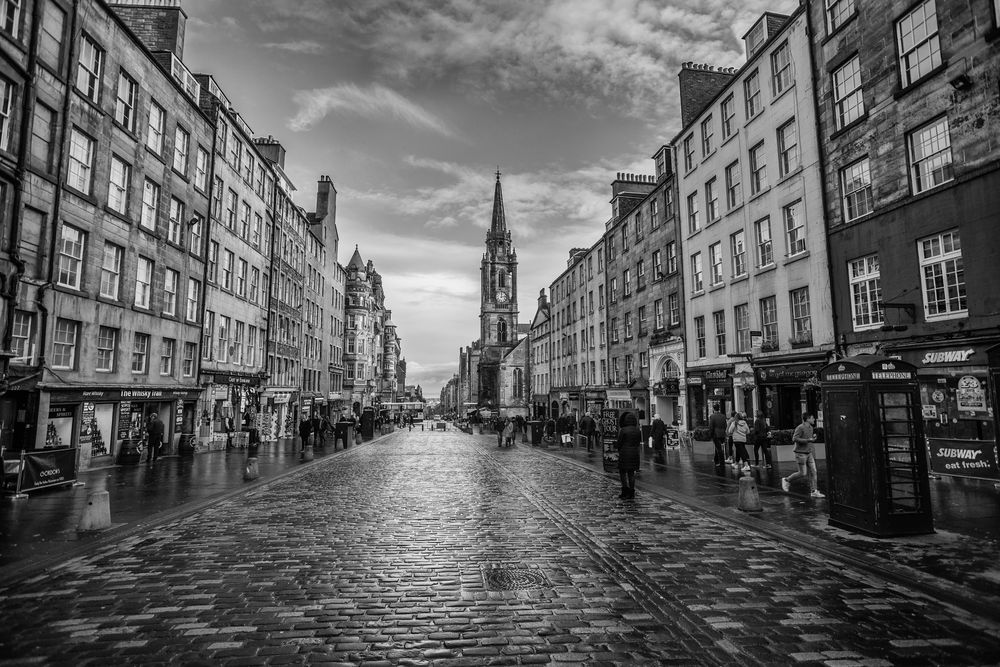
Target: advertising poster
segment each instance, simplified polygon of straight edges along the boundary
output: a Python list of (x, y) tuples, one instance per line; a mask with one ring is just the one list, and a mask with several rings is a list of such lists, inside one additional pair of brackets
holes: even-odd
[(599, 426), (602, 438), (603, 460), (603, 464), (605, 471), (617, 471), (619, 456), (616, 446), (619, 430), (619, 410), (612, 408), (601, 409)]
[(79, 447), (84, 451), (92, 449), (93, 437), (93, 431), (92, 427), (95, 422), (95, 404), (92, 402), (83, 402), (81, 406), (79, 436)]
[(957, 408), (963, 418), (981, 419), (986, 417), (988, 408), (985, 389), (981, 380), (971, 375), (960, 377), (957, 385), (956, 398)]
[(131, 422), (131, 402), (123, 401), (119, 405), (118, 428), (117, 440), (125, 440), (129, 439), (129, 434)]
[(25, 491), (70, 483), (76, 480), (75, 466), (77, 449), (73, 447), (53, 450), (35, 452), (23, 455), (24, 467), (21, 480), (20, 490)]
[(928, 438), (929, 466), (932, 472), (944, 475), (990, 479), (1000, 479), (995, 444), (991, 441)]

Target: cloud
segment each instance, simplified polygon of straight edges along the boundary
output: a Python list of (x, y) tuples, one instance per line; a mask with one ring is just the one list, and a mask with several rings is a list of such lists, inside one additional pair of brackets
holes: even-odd
[(327, 88), (297, 91), (292, 100), (299, 106), (297, 113), (289, 122), (289, 127), (295, 131), (307, 130), (331, 113), (345, 113), (370, 117), (386, 118), (401, 121), (413, 127), (425, 129), (453, 138), (456, 134), (438, 117), (401, 95), (383, 86), (376, 84), (364, 89), (352, 84), (342, 84)]
[(298, 40), (296, 41), (263, 43), (261, 46), (265, 48), (288, 51), (293, 53), (310, 54), (320, 54), (326, 51), (326, 46), (318, 41), (310, 40)]

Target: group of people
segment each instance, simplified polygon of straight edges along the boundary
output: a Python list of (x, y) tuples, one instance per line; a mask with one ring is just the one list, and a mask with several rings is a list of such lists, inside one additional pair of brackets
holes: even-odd
[(516, 434), (524, 432), (526, 421), (523, 416), (517, 415), (510, 417), (499, 415), (494, 420), (493, 427), (497, 435), (498, 447), (510, 447), (515, 444)]

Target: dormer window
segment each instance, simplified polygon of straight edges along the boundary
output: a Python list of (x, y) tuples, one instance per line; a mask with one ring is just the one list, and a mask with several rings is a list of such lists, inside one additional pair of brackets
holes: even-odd
[(748, 57), (752, 56), (764, 43), (766, 36), (766, 17), (762, 17), (746, 36), (745, 39)]

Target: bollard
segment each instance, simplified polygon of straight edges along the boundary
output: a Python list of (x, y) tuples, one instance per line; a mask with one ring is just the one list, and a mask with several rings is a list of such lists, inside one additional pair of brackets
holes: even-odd
[(109, 495), (108, 491), (99, 491), (88, 494), (87, 503), (83, 511), (77, 530), (81, 532), (100, 530), (111, 528)]
[(251, 481), (257, 479), (260, 475), (258, 461), (258, 457), (254, 456), (252, 457), (248, 457), (244, 472), (244, 481)]
[(309, 443), (304, 446), (301, 457), (302, 461), (306, 462), (314, 460), (313, 444)]
[(756, 480), (752, 477), (746, 476), (739, 479), (738, 509), (747, 512), (757, 512), (762, 511), (762, 507), (756, 485)]

